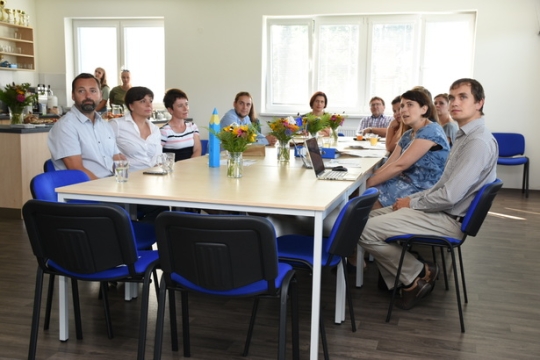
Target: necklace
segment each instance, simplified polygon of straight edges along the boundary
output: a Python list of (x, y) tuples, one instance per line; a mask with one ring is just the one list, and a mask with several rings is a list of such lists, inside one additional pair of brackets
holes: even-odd
[(422, 126), (418, 127), (418, 129), (413, 129), (411, 135), (411, 140), (415, 138), (417, 131), (426, 126), (427, 126), (430, 121), (429, 119), (424, 119), (424, 124), (423, 122)]

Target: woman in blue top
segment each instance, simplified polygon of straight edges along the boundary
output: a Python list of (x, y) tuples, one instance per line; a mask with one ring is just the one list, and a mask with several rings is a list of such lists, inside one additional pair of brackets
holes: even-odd
[(400, 113), (403, 123), (412, 128), (404, 133), (388, 160), (383, 166), (379, 168), (367, 182), (367, 187), (377, 187), (380, 192), (379, 199), (373, 209), (393, 205), (396, 200), (432, 187), (439, 179), (444, 169), (449, 152), (449, 146), (446, 135), (440, 125), (429, 120), (433, 115), (428, 96), (422, 91), (412, 90), (406, 92), (401, 96)]

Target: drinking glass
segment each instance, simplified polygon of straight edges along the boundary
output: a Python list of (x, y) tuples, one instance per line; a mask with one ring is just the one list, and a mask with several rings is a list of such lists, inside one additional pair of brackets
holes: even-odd
[(162, 154), (165, 155), (166, 159), (166, 164), (168, 173), (172, 173), (174, 170), (175, 157), (175, 153), (168, 152)]
[(115, 160), (114, 163), (114, 169), (116, 181), (120, 183), (126, 182), (128, 181), (129, 167), (129, 162), (126, 160)]

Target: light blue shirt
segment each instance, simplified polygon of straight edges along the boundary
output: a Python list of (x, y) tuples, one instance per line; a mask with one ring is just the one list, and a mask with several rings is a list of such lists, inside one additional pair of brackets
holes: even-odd
[[(248, 115), (243, 118), (240, 118), (234, 109), (231, 109), (221, 118), (220, 123), (220, 127), (221, 129), (234, 123), (241, 125), (251, 125), (251, 121)], [(257, 137), (256, 144), (265, 145), (269, 145), (268, 141), (265, 136), (258, 132), (257, 133)]]
[(67, 169), (62, 159), (66, 157), (80, 155), (82, 158), (83, 166), (94, 174), (99, 178), (101, 178), (113, 175), (113, 156), (120, 153), (115, 140), (115, 135), (110, 125), (102, 119), (96, 111), (94, 123), (77, 109), (74, 105), (70, 111), (63, 116), (52, 128), (48, 135), (48, 145), (55, 168), (59, 170)]

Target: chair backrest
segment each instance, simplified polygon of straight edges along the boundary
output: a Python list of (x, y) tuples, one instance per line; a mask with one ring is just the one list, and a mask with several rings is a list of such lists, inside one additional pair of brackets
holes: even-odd
[(46, 172), (35, 176), (31, 181), (30, 186), (32, 195), (34, 199), (58, 202), (58, 198), (55, 189), (59, 187), (66, 186), (82, 182), (89, 181), (90, 179), (87, 174), (80, 170), (58, 170), (60, 171)]
[(342, 209), (335, 222), (330, 234), (326, 247), (323, 251), (342, 257), (349, 256), (357, 243), (369, 217), (369, 214), (375, 202), (377, 201), (379, 193), (377, 189), (373, 188), (369, 188), (363, 194), (348, 201)]
[(496, 179), (494, 182), (484, 185), (476, 194), (463, 220), (461, 229), (466, 235), (475, 236), (478, 232), (492, 205), (493, 200), (498, 192), (502, 187), (503, 183), (500, 179)]
[(202, 139), (201, 142), (201, 149), (202, 147), (201, 155), (203, 156), (207, 154), (208, 142), (208, 140), (204, 139)]
[(510, 157), (518, 155), (524, 155), (525, 151), (525, 139), (523, 135), (518, 133), (493, 133), (492, 135), (494, 136), (498, 144), (499, 152), (499, 157)]
[(274, 227), (267, 219), (255, 216), (213, 215), (205, 215), (177, 212), (162, 212), (156, 219), (156, 231), (159, 257), (162, 270), (167, 274), (178, 274), (198, 288), (203, 288), (209, 292), (231, 290), (263, 280), (267, 282), (267, 292), (275, 292), (275, 280), (278, 273), (277, 247)]
[(53, 162), (51, 159), (49, 159), (44, 162), (43, 169), (44, 172), (52, 172), (57, 170), (55, 168)]
[(138, 256), (135, 244), (132, 226), (127, 211), (115, 204), (79, 204), (61, 203), (37, 200), (29, 200), (23, 207), (23, 217), (33, 252), (42, 268), (46, 271), (48, 261), (52, 260), (55, 264), (62, 267), (65, 271), (78, 274), (90, 274), (127, 264), (131, 274), (135, 274), (133, 265), (137, 260)]

